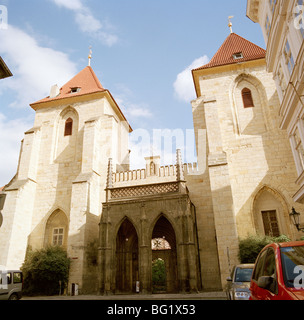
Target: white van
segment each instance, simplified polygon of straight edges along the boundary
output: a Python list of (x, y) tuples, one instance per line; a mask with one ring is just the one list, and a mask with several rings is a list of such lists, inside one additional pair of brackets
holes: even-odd
[(0, 300), (17, 300), (21, 299), (22, 295), (23, 276), (21, 271), (17, 270), (0, 270)]

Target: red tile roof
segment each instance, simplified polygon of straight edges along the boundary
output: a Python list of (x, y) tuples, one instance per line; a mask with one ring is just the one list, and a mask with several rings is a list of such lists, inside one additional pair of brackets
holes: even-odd
[(5, 187), (0, 187), (0, 194), (4, 188)]
[[(266, 54), (266, 50), (260, 47), (238, 35), (232, 32), (226, 39), (220, 48), (208, 64), (194, 70), (193, 71), (197, 70), (206, 69), (214, 67), (232, 64), (236, 64), (242, 62), (260, 59), (265, 58)], [(243, 57), (239, 59), (234, 59), (233, 55), (237, 53), (242, 53)]]
[[(31, 104), (30, 105), (34, 110), (37, 105), (50, 102), (59, 101), (62, 99), (67, 99), (75, 97), (79, 97), (91, 94), (98, 93), (102, 92), (109, 95), (110, 98), (113, 102), (117, 108), (122, 117), (128, 124), (131, 132), (133, 131), (127, 120), (116, 102), (108, 89), (104, 89), (96, 75), (91, 67), (87, 66), (61, 88), (59, 95), (53, 98), (47, 97)], [(73, 88), (79, 88), (80, 90), (76, 92), (72, 93), (71, 90)]]
[[(39, 103), (48, 102), (71, 97), (85, 95), (93, 93), (106, 91), (102, 86), (96, 75), (91, 67), (87, 66), (73, 78), (63, 86), (60, 90), (60, 94), (56, 97), (52, 98), (48, 97), (31, 104), (31, 106)], [(80, 91), (75, 93), (71, 93), (71, 88), (80, 88)]]

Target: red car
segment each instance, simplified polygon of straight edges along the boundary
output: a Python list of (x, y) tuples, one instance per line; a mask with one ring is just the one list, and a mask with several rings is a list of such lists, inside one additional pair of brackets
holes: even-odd
[(250, 289), (251, 293), (250, 300), (304, 300), (304, 241), (297, 241), (299, 242), (275, 243), (266, 246), (260, 253), (256, 261), (251, 281)]

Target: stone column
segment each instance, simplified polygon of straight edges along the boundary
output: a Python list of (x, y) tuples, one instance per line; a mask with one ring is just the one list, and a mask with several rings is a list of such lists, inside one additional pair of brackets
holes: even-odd
[(226, 284), (226, 279), (229, 275), (230, 266), (238, 263), (238, 236), (236, 226), (236, 222), (234, 214), (234, 206), (227, 158), (226, 154), (223, 150), (222, 143), (222, 139), (216, 99), (211, 99), (204, 102), (206, 124), (207, 128), (209, 151), (208, 162), (210, 178), (210, 183), (216, 231), (219, 261), (222, 282), (222, 286)]
[(151, 248), (151, 244), (149, 241), (147, 231), (147, 220), (145, 208), (145, 203), (140, 203), (140, 213), (141, 211), (140, 225), (141, 227), (139, 241), (139, 264), (140, 268), (139, 272), (140, 276), (140, 289), (142, 294), (151, 293), (152, 290), (151, 285), (151, 253), (150, 255)]
[(188, 202), (187, 209), (185, 213), (186, 217), (188, 233), (187, 236), (187, 245), (188, 243), (187, 250), (187, 255), (189, 267), (189, 288), (190, 292), (196, 292), (198, 291), (197, 270), (197, 264), (196, 249), (194, 235), (194, 227), (193, 229), (194, 223), (193, 218), (191, 214), (191, 205), (189, 199), (186, 200)]
[(111, 260), (112, 249), (110, 243), (109, 234), (111, 227), (111, 223), (109, 211), (110, 211), (110, 206), (106, 205), (103, 208), (103, 213), (100, 224), (100, 246), (99, 250), (100, 272), (100, 293), (106, 295), (112, 293), (112, 289), (111, 280), (113, 277), (112, 273), (114, 272), (113, 267), (111, 264)]

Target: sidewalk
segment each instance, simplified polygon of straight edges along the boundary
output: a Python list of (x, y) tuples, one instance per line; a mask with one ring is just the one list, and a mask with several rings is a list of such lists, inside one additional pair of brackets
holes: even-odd
[(107, 301), (114, 300), (173, 300), (227, 300), (226, 293), (222, 291), (223, 292), (208, 292), (193, 294), (152, 294), (140, 295), (142, 294), (134, 295), (113, 295), (109, 296), (91, 295), (67, 296), (35, 297), (23, 297), (22, 300), (67, 300), (65, 301), (72, 300), (109, 300)]

